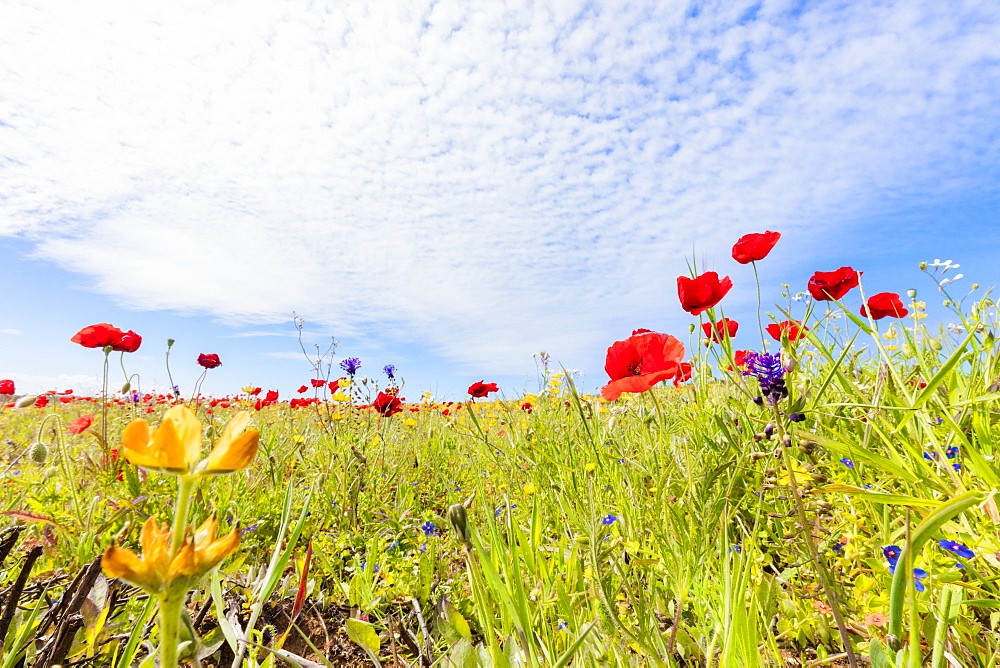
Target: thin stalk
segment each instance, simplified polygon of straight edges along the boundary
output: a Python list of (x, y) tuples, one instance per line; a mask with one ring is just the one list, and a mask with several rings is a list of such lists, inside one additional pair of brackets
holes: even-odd
[(159, 609), (158, 616), (158, 622), (160, 634), (160, 668), (174, 668), (178, 665), (177, 654), (179, 622), (184, 596), (167, 594), (158, 598)]
[[(803, 534), (804, 541), (809, 551), (810, 558), (816, 566), (821, 583), (828, 599), (839, 634), (851, 668), (858, 668), (858, 662), (853, 650), (841, 609), (840, 603), (832, 584), (829, 573), (813, 541), (812, 532), (798, 486), (795, 478), (794, 467), (787, 447), (782, 447), (782, 454), (797, 515)], [(783, 442), (785, 434), (780, 414), (776, 406), (773, 407), (774, 419)]]
[(170, 550), (171, 560), (176, 555), (182, 544), (187, 528), (187, 518), (190, 502), (197, 479), (193, 476), (181, 475), (179, 478), (177, 500), (173, 525)]

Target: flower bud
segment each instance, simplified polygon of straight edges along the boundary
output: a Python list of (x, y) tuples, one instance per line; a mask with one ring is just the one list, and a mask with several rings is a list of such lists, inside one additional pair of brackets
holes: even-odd
[(922, 270), (926, 270), (929, 264), (925, 261), (923, 261), (919, 263), (919, 268)]
[(130, 382), (126, 382), (122, 387), (120, 393), (122, 394), (126, 394), (131, 390), (131, 386)]
[(910, 288), (912, 289), (907, 290), (907, 296), (911, 299), (915, 299), (917, 295), (917, 291), (918, 290)]
[(50, 480), (58, 476), (60, 472), (58, 467), (54, 466), (50, 466), (44, 471), (43, 476), (45, 480)]
[(711, 339), (710, 339), (706, 337), (701, 339), (701, 345), (706, 348), (709, 348), (711, 345)]
[(447, 516), (452, 526), (460, 540), (466, 544), (470, 543), (468, 524), (467, 512), (464, 504), (460, 503), (448, 507)]
[(929, 347), (936, 351), (940, 351), (943, 347), (941, 342), (937, 338), (932, 338), (927, 341)]
[(174, 345), (175, 341), (174, 339), (168, 338), (167, 340), (167, 344), (168, 350)]
[(33, 406), (35, 401), (37, 397), (36, 395), (26, 395), (20, 398), (15, 404), (15, 408), (23, 408)]
[(786, 373), (791, 373), (796, 369), (797, 361), (795, 357), (790, 353), (788, 351), (782, 350), (780, 355), (782, 368), (784, 369)]
[(31, 461), (37, 464), (42, 464), (46, 461), (48, 453), (48, 449), (46, 445), (40, 441), (33, 443), (29, 451), (29, 457)]

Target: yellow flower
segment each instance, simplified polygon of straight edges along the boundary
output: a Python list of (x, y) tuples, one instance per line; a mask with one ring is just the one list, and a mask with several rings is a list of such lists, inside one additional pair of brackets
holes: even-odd
[(106, 549), (102, 558), (102, 568), (108, 577), (120, 579), (140, 587), (152, 594), (162, 594), (170, 590), (187, 591), (194, 582), (235, 551), (240, 543), (240, 533), (238, 528), (216, 541), (217, 520), (213, 517), (204, 522), (192, 536), (186, 536), (175, 556), (170, 557), (169, 550), (172, 534), (165, 525), (161, 528), (153, 518), (149, 518), (143, 526), (140, 536), (142, 555), (137, 555), (129, 549), (113, 545)]
[(345, 393), (338, 391), (331, 396), (331, 400), (338, 402), (343, 402), (348, 401), (348, 397)]
[(533, 482), (528, 482), (522, 488), (525, 494), (534, 494), (536, 491), (536, 487)]
[(230, 473), (247, 467), (256, 455), (259, 442), (259, 432), (255, 429), (245, 430), (251, 418), (249, 413), (242, 411), (233, 416), (210, 454), (205, 460), (199, 461), (202, 447), (202, 430), (201, 423), (192, 411), (184, 406), (174, 406), (166, 411), (158, 428), (154, 431), (144, 419), (133, 420), (124, 430), (122, 440), (125, 458), (132, 463), (145, 469), (177, 475), (206, 475)]
[(404, 426), (413, 427), (417, 425), (417, 421), (413, 418), (406, 418), (402, 423)]
[(592, 462), (587, 462), (589, 463), (586, 463), (584, 468), (587, 473), (593, 472), (596, 468), (596, 464)]

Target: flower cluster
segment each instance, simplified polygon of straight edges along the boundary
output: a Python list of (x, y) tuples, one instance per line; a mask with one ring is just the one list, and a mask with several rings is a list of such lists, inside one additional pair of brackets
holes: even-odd
[(762, 398), (767, 400), (770, 405), (776, 405), (778, 401), (787, 397), (788, 393), (784, 378), (785, 370), (782, 365), (780, 356), (768, 353), (746, 352), (744, 356), (744, 364), (747, 369), (743, 371), (743, 375), (756, 377), (759, 382)]

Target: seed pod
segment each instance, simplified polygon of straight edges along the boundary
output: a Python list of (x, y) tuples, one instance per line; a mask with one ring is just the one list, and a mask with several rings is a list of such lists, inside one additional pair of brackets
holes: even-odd
[(765, 458), (771, 455), (770, 453), (762, 452), (754, 452), (750, 454), (752, 460), (757, 461)]
[(59, 475), (59, 468), (55, 466), (49, 466), (44, 470), (43, 476), (45, 480), (50, 480), (54, 478)]
[(131, 389), (131, 382), (127, 382), (122, 386), (121, 390), (121, 394), (127, 394)]
[(28, 407), (33, 405), (37, 397), (36, 395), (27, 395), (20, 398), (15, 404), (15, 408), (23, 408)]
[(43, 442), (36, 442), (32, 444), (29, 453), (29, 457), (35, 464), (42, 464), (46, 461), (48, 453), (48, 448)]

